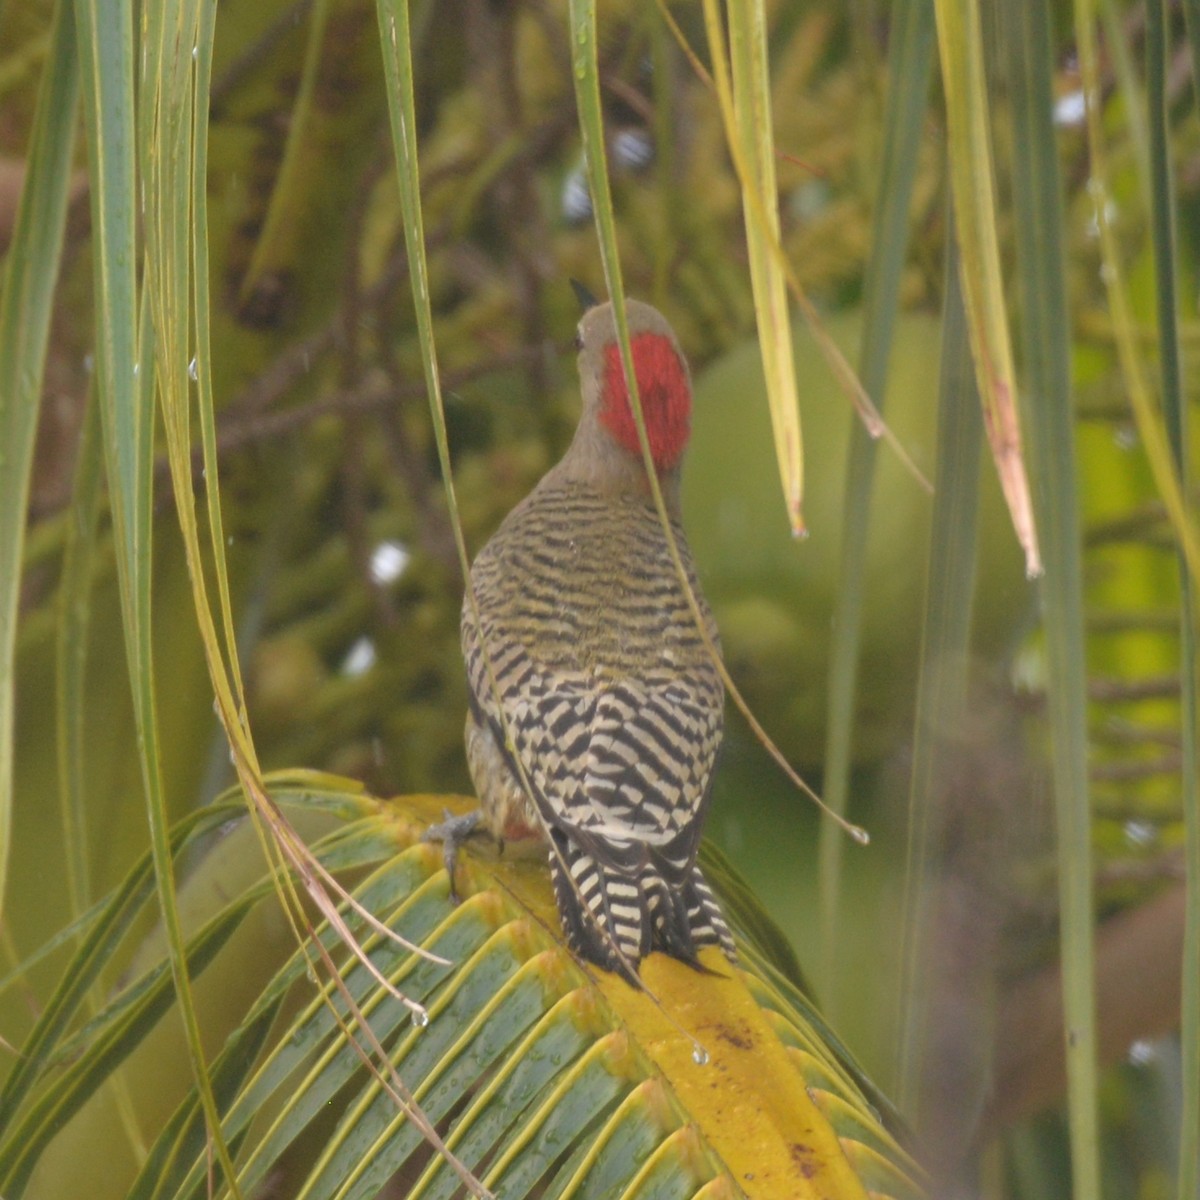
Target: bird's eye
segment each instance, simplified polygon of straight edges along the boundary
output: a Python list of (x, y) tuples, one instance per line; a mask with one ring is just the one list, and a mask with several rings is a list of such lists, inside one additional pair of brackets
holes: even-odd
[(583, 339), (582, 332), (577, 329), (573, 343), (576, 352), (581, 352), (584, 344)]

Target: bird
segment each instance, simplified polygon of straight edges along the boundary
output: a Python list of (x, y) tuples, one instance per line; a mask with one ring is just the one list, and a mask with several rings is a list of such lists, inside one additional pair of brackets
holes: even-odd
[(630, 344), (651, 458), (678, 553), (708, 638), (702, 636), (678, 572), (650, 486), (621, 358), (612, 303), (592, 303), (581, 315), (576, 340), (583, 407), (573, 439), (562, 458), (506, 517), (472, 563), (462, 610), (461, 637), (470, 691), (465, 737), (469, 770), (482, 806), (479, 812), (448, 820), (428, 832), (445, 843), (451, 883), (457, 845), (476, 832), (488, 832), (501, 843), (545, 842), (561, 922), (571, 950), (594, 964), (636, 979), (642, 958), (656, 949), (699, 968), (698, 948), (715, 943), (736, 963), (735, 941), (696, 860), (723, 733), (724, 699), (717, 626), (702, 593), (681, 522), (680, 471), (691, 428), (692, 392), (688, 364), (668, 321), (649, 304), (629, 299), (626, 306)]

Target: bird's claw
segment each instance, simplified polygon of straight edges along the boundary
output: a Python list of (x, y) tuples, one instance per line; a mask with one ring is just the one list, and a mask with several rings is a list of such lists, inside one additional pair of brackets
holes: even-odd
[(444, 820), (428, 828), (421, 839), (426, 842), (441, 842), (443, 846), (443, 859), (449, 880), (449, 892), (452, 903), (457, 904), (460, 900), (455, 881), (459, 848), (471, 838), (485, 832), (483, 811), (479, 810), (456, 816), (444, 809)]

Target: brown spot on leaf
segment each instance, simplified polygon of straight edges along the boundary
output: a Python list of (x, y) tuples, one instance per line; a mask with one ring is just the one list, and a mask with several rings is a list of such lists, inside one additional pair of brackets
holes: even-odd
[(793, 1143), (790, 1148), (791, 1156), (800, 1174), (806, 1179), (811, 1179), (817, 1174), (820, 1168), (819, 1163), (812, 1161), (812, 1147), (803, 1143)]
[(741, 1050), (750, 1050), (754, 1044), (752, 1035), (743, 1028), (739, 1030), (725, 1024), (718, 1024), (715, 1030), (717, 1036), (730, 1045)]

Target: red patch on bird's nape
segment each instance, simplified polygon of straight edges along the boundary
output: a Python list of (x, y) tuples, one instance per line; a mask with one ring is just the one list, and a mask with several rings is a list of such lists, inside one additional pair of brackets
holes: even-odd
[[(631, 348), (644, 420), (653, 461), (659, 473), (677, 466), (690, 435), (691, 397), (687, 371), (670, 339), (661, 333), (643, 332), (632, 337)], [(600, 420), (622, 447), (640, 460), (642, 453), (618, 344), (610, 343), (605, 348), (603, 391)]]

